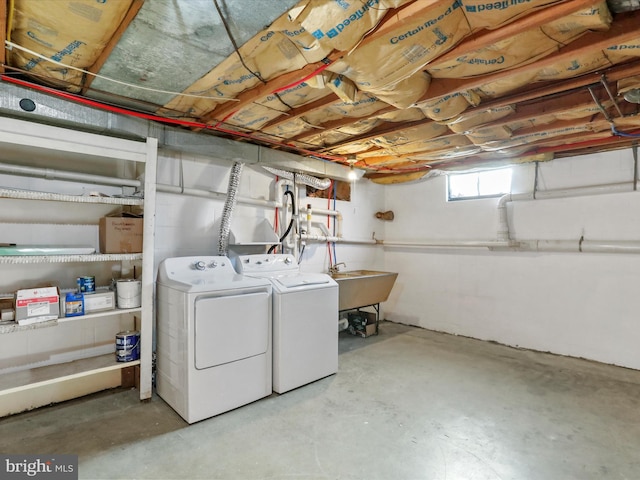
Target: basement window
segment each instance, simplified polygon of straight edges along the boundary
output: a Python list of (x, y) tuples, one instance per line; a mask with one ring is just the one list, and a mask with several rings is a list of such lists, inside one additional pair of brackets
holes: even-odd
[(474, 199), (496, 197), (510, 192), (511, 186), (512, 168), (501, 168), (503, 169), (487, 170), (478, 172), (461, 174), (447, 174), (447, 201)]

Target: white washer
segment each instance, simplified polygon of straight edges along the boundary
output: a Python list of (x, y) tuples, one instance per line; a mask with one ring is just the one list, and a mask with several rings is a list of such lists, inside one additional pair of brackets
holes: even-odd
[(301, 273), (294, 256), (283, 254), (260, 254), (256, 255), (240, 255), (235, 259), (237, 271), (246, 276), (270, 279), (273, 285), (273, 390), (278, 393), (283, 393), (335, 373), (338, 369), (338, 285), (330, 276), (320, 273)]
[(157, 393), (190, 424), (233, 409), (272, 394), (271, 285), (268, 280), (244, 277), (236, 273), (229, 259), (223, 256), (168, 258), (159, 265), (157, 284)]

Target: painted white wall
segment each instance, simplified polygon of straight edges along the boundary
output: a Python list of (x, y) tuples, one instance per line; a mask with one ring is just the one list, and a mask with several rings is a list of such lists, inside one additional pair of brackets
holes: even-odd
[[(214, 199), (171, 193), (163, 193), (158, 191), (156, 206), (156, 239), (155, 262), (156, 268), (162, 260), (169, 257), (199, 255), (217, 255), (220, 221), (224, 205), (224, 198)], [(300, 189), (299, 207), (309, 204), (314, 208), (339, 210), (343, 216), (343, 237), (350, 240), (370, 239), (374, 234), (379, 237), (384, 236), (384, 223), (375, 218), (375, 212), (383, 209), (385, 200), (383, 187), (364, 180), (357, 183), (352, 190), (352, 201), (331, 201), (329, 207), (327, 199), (307, 198), (304, 187)], [(223, 160), (184, 153), (164, 151), (159, 154), (157, 184), (174, 185), (226, 193), (232, 164)], [(275, 176), (259, 167), (246, 164), (242, 171), (237, 197), (283, 201), (275, 191)], [(378, 246), (367, 246), (336, 243), (335, 256), (338, 262), (345, 262), (349, 269), (368, 267), (379, 268), (384, 264), (384, 251)], [(231, 229), (267, 220), (273, 226), (275, 213), (274, 208), (249, 205), (238, 202), (232, 216)], [(300, 265), (301, 271), (326, 272), (329, 266), (329, 255), (326, 243), (311, 242), (306, 246)], [(327, 216), (314, 216), (312, 220), (326, 223)], [(301, 221), (305, 223), (305, 217), (301, 214)], [(334, 230), (332, 219), (330, 230)]]
[[(385, 269), (400, 272), (389, 300), (384, 306), (387, 319), (429, 329), (494, 341), (509, 345), (579, 357), (640, 369), (640, 324), (638, 317), (640, 302), (637, 285), (640, 256), (625, 254), (495, 252), (480, 248), (466, 249), (443, 248), (415, 249), (385, 247)], [(640, 191), (587, 197), (514, 202), (508, 206), (513, 239), (578, 239), (582, 236), (589, 240), (640, 240)], [(395, 219), (387, 228), (385, 241), (469, 240), (495, 240), (498, 220), (496, 208), (498, 199), (446, 202), (446, 178), (442, 176), (411, 184), (391, 185), (385, 188), (386, 208), (395, 211)], [(540, 190), (633, 181), (633, 160), (631, 149), (552, 161), (540, 165), (538, 184)], [(533, 165), (514, 166), (513, 193), (531, 191), (535, 172)]]

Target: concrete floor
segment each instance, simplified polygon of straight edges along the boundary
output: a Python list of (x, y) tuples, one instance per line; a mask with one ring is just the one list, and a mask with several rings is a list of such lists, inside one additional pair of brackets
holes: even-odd
[(541, 480), (640, 479), (640, 372), (585, 361), (520, 350), (385, 322), (381, 324), (380, 336), (365, 339), (340, 334), (340, 373), (280, 396), (275, 395), (236, 410), (189, 426), (157, 396), (145, 404), (138, 401), (135, 389), (105, 392), (0, 420), (0, 453), (78, 454), (80, 479), (320, 479)]

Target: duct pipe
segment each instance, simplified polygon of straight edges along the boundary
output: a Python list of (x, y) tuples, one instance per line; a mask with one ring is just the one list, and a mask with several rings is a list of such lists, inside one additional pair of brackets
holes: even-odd
[(266, 166), (263, 166), (263, 168), (271, 173), (287, 180), (292, 180), (296, 184), (304, 184), (320, 190), (325, 190), (331, 186), (331, 180), (327, 178), (323, 179), (304, 174), (294, 173), (288, 171)]
[(231, 219), (237, 198), (236, 197), (242, 171), (244, 164), (240, 162), (234, 162), (230, 174), (228, 186), (227, 197), (223, 210), (220, 227), (220, 231), (218, 243), (218, 255), (226, 256), (228, 253), (228, 244), (229, 240)]
[(50, 169), (46, 168), (30, 167), (0, 163), (0, 173), (4, 173), (14, 175), (37, 177), (53, 180), (65, 180), (95, 184), (114, 186), (126, 186), (139, 188), (142, 184), (141, 180), (130, 179), (126, 179), (74, 172)]

